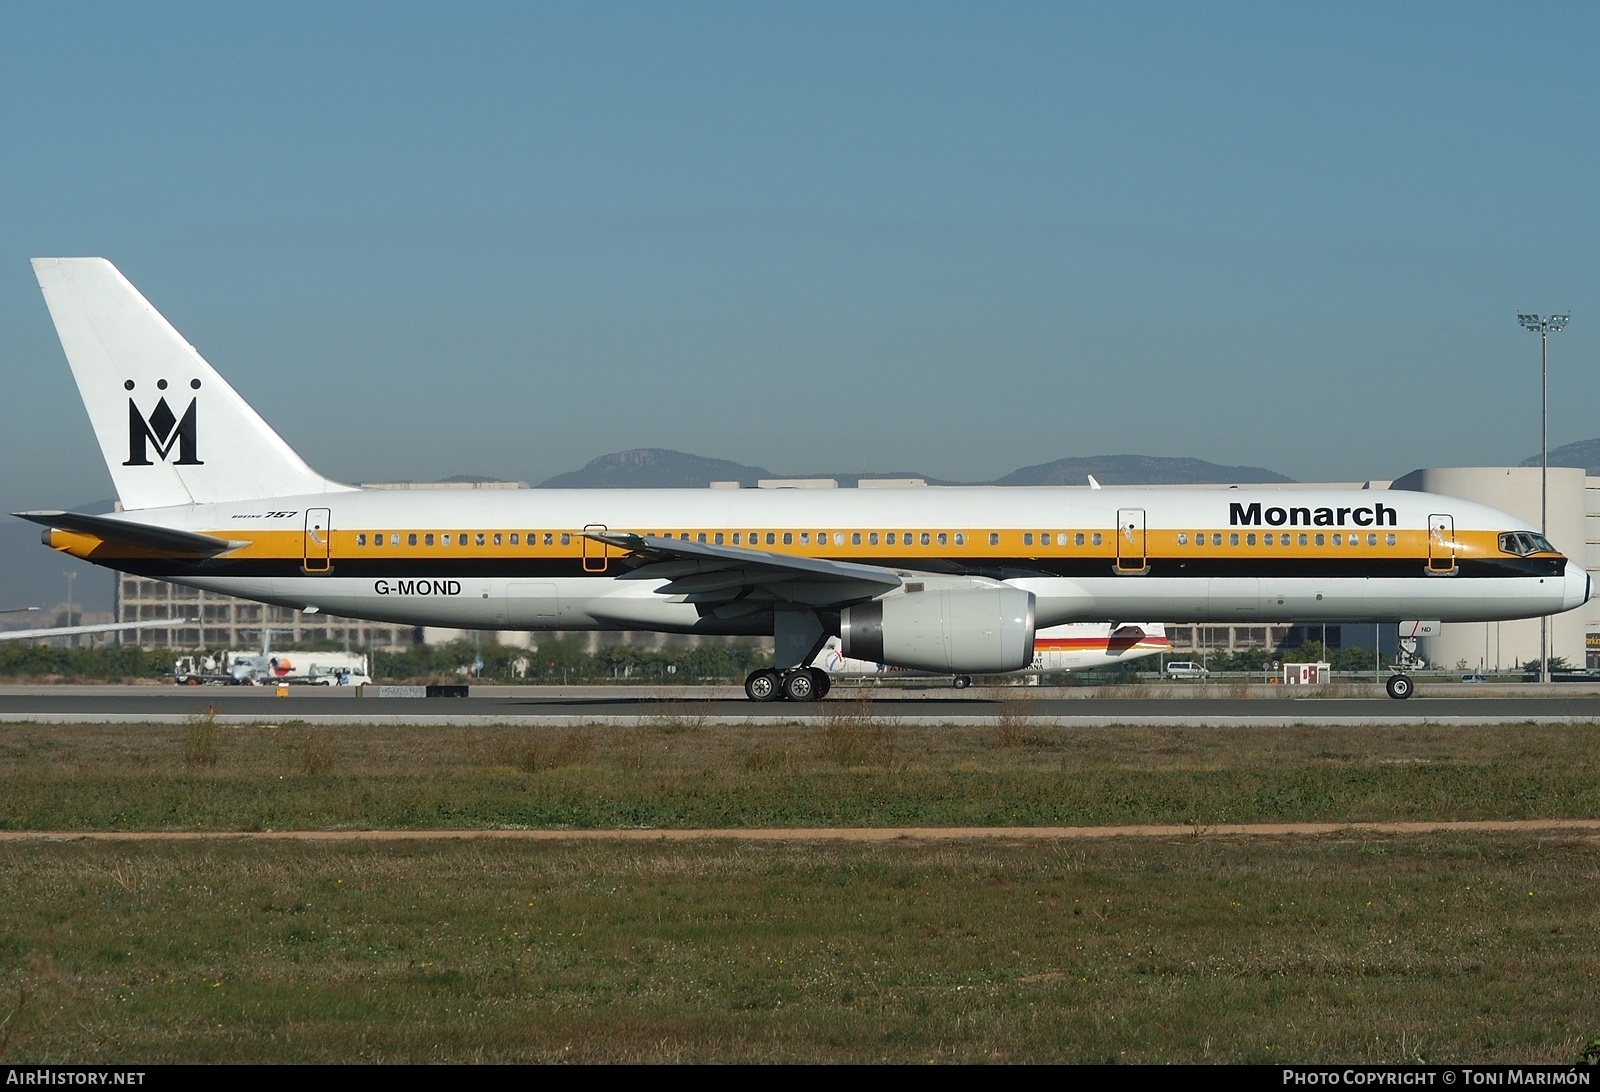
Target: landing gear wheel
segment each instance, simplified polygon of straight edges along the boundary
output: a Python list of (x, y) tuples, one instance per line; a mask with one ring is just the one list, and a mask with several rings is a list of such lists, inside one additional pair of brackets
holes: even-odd
[(798, 669), (784, 675), (782, 687), (784, 696), (791, 701), (800, 702), (811, 702), (819, 696), (815, 677), (809, 669)]
[(768, 702), (776, 700), (781, 697), (780, 678), (777, 672), (769, 669), (752, 672), (745, 681), (745, 691), (750, 700), (758, 702)]
[(1389, 697), (1398, 700), (1403, 700), (1410, 697), (1414, 688), (1414, 683), (1408, 676), (1401, 674), (1392, 675), (1387, 681), (1386, 688)]
[(972, 680), (970, 676), (962, 675), (954, 676), (953, 684), (956, 689), (966, 689), (972, 685)]
[(809, 670), (815, 681), (816, 696), (819, 700), (826, 697), (831, 689), (831, 679), (827, 672), (818, 668), (810, 668)]

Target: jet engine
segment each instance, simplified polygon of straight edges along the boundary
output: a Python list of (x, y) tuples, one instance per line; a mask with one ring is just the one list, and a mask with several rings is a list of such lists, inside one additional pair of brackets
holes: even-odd
[(841, 611), (841, 644), (845, 656), (883, 664), (940, 673), (974, 673), (1015, 671), (1032, 663), (1035, 629), (1035, 601), (1032, 593), (1008, 587), (927, 590), (890, 596)]

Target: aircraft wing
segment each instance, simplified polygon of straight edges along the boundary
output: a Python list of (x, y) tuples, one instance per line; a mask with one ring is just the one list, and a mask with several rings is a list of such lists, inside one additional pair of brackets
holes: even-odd
[(901, 574), (879, 566), (781, 554), (746, 548), (685, 541), (661, 536), (611, 532), (587, 532), (589, 538), (624, 551), (635, 567), (621, 579), (668, 581), (659, 594), (681, 597), (723, 617), (733, 617), (782, 602), (827, 610), (869, 600), (902, 586)]
[(211, 556), (244, 546), (247, 542), (228, 540), (193, 532), (108, 517), (60, 511), (32, 511), (12, 513), (18, 517), (55, 529), (91, 535), (107, 541), (161, 551)]
[(196, 623), (199, 619), (180, 617), (166, 619), (46, 628), (42, 629), (10, 631), (0, 631), (0, 642), (25, 639), (80, 635)]

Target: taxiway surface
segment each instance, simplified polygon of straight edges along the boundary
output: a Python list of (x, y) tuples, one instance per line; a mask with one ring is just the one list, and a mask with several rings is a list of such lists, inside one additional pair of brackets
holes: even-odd
[(1259, 687), (1250, 695), (1078, 696), (1069, 690), (1010, 688), (991, 690), (865, 690), (866, 706), (855, 688), (837, 688), (827, 700), (813, 703), (749, 703), (732, 687), (475, 687), (467, 698), (393, 698), (314, 688), (291, 688), (283, 698), (266, 688), (110, 686), (0, 687), (0, 722), (67, 723), (182, 722), (203, 714), (223, 723), (290, 722), (333, 724), (543, 725), (732, 724), (822, 721), (845, 710), (912, 724), (976, 725), (1022, 716), (1032, 723), (1083, 727), (1123, 724), (1176, 726), (1569, 723), (1600, 723), (1600, 694), (1586, 688), (1508, 686), (1467, 692), (1461, 686), (1422, 684), (1414, 698), (1401, 702), (1378, 696), (1286, 696), (1280, 687)]

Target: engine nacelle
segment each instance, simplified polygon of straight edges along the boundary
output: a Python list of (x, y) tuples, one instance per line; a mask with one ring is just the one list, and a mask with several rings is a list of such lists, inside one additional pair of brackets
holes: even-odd
[(1011, 587), (939, 589), (893, 596), (848, 608), (841, 613), (841, 644), (845, 656), (888, 665), (940, 673), (1008, 672), (1021, 669), (1032, 663), (1035, 632), (1035, 595)]

